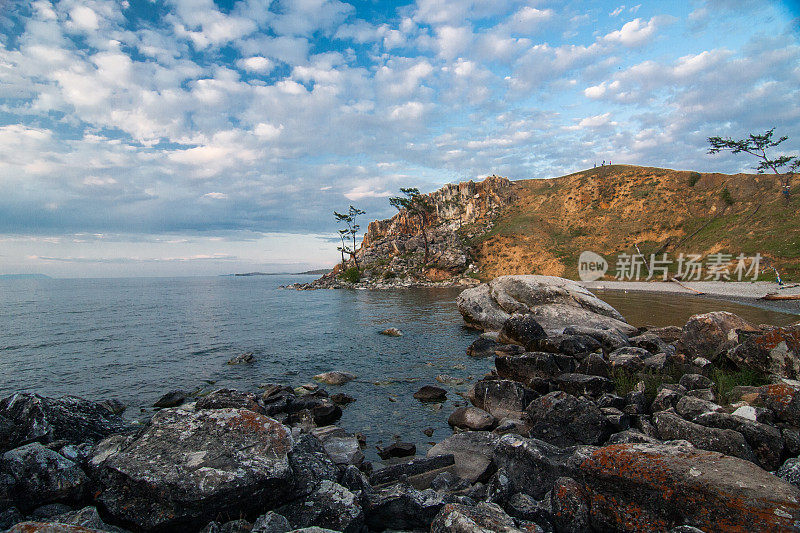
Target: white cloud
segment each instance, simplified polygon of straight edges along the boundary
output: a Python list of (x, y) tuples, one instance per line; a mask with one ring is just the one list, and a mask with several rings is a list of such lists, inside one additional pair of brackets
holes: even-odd
[(271, 71), (275, 66), (274, 62), (267, 58), (259, 56), (254, 56), (242, 59), (237, 61), (237, 65), (241, 68), (250, 72), (267, 73)]
[(76, 29), (84, 31), (96, 31), (99, 27), (99, 20), (96, 13), (89, 7), (85, 6), (75, 6), (70, 12), (70, 20)]
[(617, 17), (624, 10), (626, 6), (625, 5), (621, 5), (615, 9), (611, 12), (609, 14), (610, 17)]
[(213, 199), (219, 200), (223, 200), (228, 198), (228, 195), (224, 193), (220, 192), (211, 192), (204, 194), (203, 197)]
[(618, 43), (628, 47), (636, 47), (644, 45), (654, 37), (658, 29), (671, 21), (672, 17), (660, 16), (655, 16), (645, 23), (641, 18), (637, 18), (623, 25), (621, 29), (611, 32), (604, 37), (605, 42)]

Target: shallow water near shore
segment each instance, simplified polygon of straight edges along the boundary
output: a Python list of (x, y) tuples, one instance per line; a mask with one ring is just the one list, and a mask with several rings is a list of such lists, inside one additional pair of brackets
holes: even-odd
[[(126, 417), (137, 418), (164, 393), (173, 389), (193, 390), (226, 387), (256, 391), (259, 384), (273, 382), (297, 385), (310, 382), (314, 374), (332, 370), (351, 371), (359, 378), (341, 387), (325, 386), (329, 392), (344, 392), (358, 400), (345, 408), (340, 426), (367, 435), (367, 457), (375, 461), (375, 444), (392, 442), (396, 435), (417, 445), (419, 454), (451, 433), (446, 419), (472, 383), (491, 369), (493, 360), (467, 358), (464, 350), (478, 335), (464, 327), (454, 301), (461, 289), (427, 289), (364, 291), (337, 290), (299, 291), (279, 289), (280, 284), (311, 281), (312, 276), (268, 276), (252, 277), (0, 280), (0, 396), (27, 390), (54, 397), (71, 393), (91, 399), (117, 398), (129, 406)], [(800, 320), (794, 315), (712, 299), (685, 296), (598, 291), (598, 295), (613, 305), (635, 325), (682, 325), (691, 314), (716, 310), (730, 310), (755, 323), (788, 324)], [(419, 403), (411, 395), (426, 383), (448, 388), (448, 399), (443, 405)], [(232, 356), (251, 351), (256, 355), (255, 363), (233, 366), (225, 364)], [(399, 327), (405, 335), (396, 339), (378, 334), (387, 327)], [(442, 374), (464, 383), (440, 384), (435, 379)], [(434, 428), (433, 437), (424, 436), (422, 429)]]

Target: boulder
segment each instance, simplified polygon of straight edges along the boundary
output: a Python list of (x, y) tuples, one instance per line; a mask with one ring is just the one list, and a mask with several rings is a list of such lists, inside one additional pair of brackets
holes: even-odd
[(728, 351), (725, 357), (739, 369), (749, 369), (762, 374), (773, 375), (785, 378), (794, 379), (800, 378), (800, 325), (783, 327), (768, 327), (759, 332), (740, 331), (738, 338), (739, 344)]
[(530, 436), (558, 446), (570, 446), (580, 444), (600, 444), (605, 441), (610, 433), (609, 423), (595, 404), (584, 398), (577, 398), (563, 391), (556, 391), (533, 400), (526, 410), (532, 423)]
[(256, 519), (251, 530), (251, 533), (287, 533), (293, 529), (289, 521), (283, 516), (277, 513), (270, 511)]
[(315, 436), (307, 434), (301, 434), (294, 441), (291, 453), (289, 455), (290, 464), (294, 474), (292, 482), (294, 495), (302, 497), (310, 493), (324, 480), (337, 481), (339, 477), (339, 469), (322, 444)]
[(780, 430), (774, 427), (739, 417), (735, 415), (722, 412), (706, 412), (694, 418), (693, 422), (704, 426), (737, 431), (742, 434), (756, 456), (758, 464), (766, 470), (773, 471), (780, 467), (785, 444)]
[(427, 458), (442, 455), (453, 455), (455, 464), (452, 472), (462, 479), (468, 480), (472, 483), (486, 481), (495, 470), (492, 459), (493, 451), (500, 438), (492, 433), (468, 431), (453, 435), (435, 445), (427, 453)]
[(510, 416), (518, 416), (530, 403), (538, 395), (533, 390), (518, 382), (510, 380), (481, 380), (476, 383), (470, 392), (469, 397), (474, 406), (487, 412), (498, 419)]
[(448, 424), (453, 427), (471, 430), (489, 430), (495, 426), (497, 421), (496, 418), (489, 413), (476, 407), (469, 406), (458, 408), (452, 413), (448, 419)]
[(406, 484), (398, 483), (369, 494), (366, 512), (367, 524), (370, 529), (380, 531), (388, 529), (395, 530), (404, 530), (429, 529), (434, 519), (443, 506), (448, 503), (443, 496), (431, 489), (419, 491)]
[(597, 448), (590, 446), (579, 446), (563, 448), (534, 438), (525, 438), (513, 435), (503, 435), (493, 450), (493, 460), (498, 469), (503, 469), (508, 477), (510, 493), (522, 492), (538, 499), (542, 499), (553, 486), (558, 478), (565, 477), (577, 478), (580, 474), (578, 467), (589, 454)]
[(535, 349), (540, 341), (548, 336), (546, 332), (532, 315), (515, 313), (505, 322), (499, 333), (498, 342), (508, 344), (517, 344), (522, 346), (529, 350)]
[(555, 381), (559, 389), (572, 395), (577, 396), (581, 396), (585, 395), (597, 398), (614, 390), (614, 382), (607, 378), (595, 375), (589, 375), (574, 373), (566, 373), (558, 376)]
[(609, 354), (608, 359), (612, 369), (622, 369), (631, 372), (638, 372), (644, 368), (644, 360), (650, 356), (650, 352), (644, 349), (630, 346), (632, 347), (623, 347), (616, 350)]
[(121, 440), (113, 437), (101, 443), (90, 462), (101, 488), (97, 500), (118, 520), (132, 523), (143, 529), (200, 527), (220, 513), (228, 515), (246, 515), (271, 508), (294, 497), (293, 474), (289, 457), (294, 442), (286, 428), (271, 418), (245, 409), (220, 409), (191, 412), (178, 409), (165, 409), (156, 414), (147, 428), (135, 437)]
[(776, 472), (775, 475), (796, 487), (796, 488), (800, 488), (800, 459), (796, 458), (788, 458)]
[(359, 501), (352, 492), (335, 482), (328, 480), (323, 480), (313, 492), (301, 500), (297, 500), (279, 509), (279, 513), (288, 518), (293, 527), (300, 528), (316, 526), (346, 533), (360, 533), (364, 524), (364, 513)]
[(475, 507), (452, 503), (443, 506), (432, 522), (430, 529), (431, 533), (484, 533), (488, 532), (509, 533), (523, 533), (517, 528), (513, 519), (503, 511), (501, 507), (494, 503), (480, 502)]
[(644, 349), (653, 354), (669, 352), (674, 351), (674, 348), (668, 343), (663, 340), (657, 335), (647, 332), (629, 339), (632, 346)]
[(497, 341), (484, 338), (477, 338), (467, 349), (465, 353), (469, 356), (474, 357), (487, 357), (495, 355), (495, 349), (500, 345)]
[(679, 392), (665, 388), (661, 388), (657, 393), (651, 405), (651, 410), (654, 412), (663, 411), (671, 408), (675, 408), (678, 402), (684, 395)]
[(414, 398), (423, 402), (442, 402), (446, 400), (447, 394), (445, 389), (435, 386), (425, 385), (418, 390), (413, 396)]
[(548, 379), (559, 375), (567, 371), (559, 366), (558, 360), (554, 354), (542, 352), (527, 352), (520, 355), (508, 356), (497, 356), (495, 360), (495, 364), (498, 376), (502, 378), (517, 381), (529, 385), (542, 378)]
[(103, 521), (95, 507), (88, 506), (81, 509), (64, 513), (51, 518), (49, 521), (53, 523), (63, 524), (97, 530), (106, 532), (119, 533), (126, 533), (126, 530), (113, 526), (107, 524)]
[(402, 479), (421, 475), (436, 470), (440, 470), (451, 466), (455, 464), (454, 456), (450, 454), (416, 458), (405, 462), (392, 464), (374, 472), (369, 479), (370, 483), (375, 486), (382, 485), (398, 481)]
[(673, 413), (665, 411), (653, 414), (653, 423), (656, 427), (660, 436), (664, 440), (684, 440), (701, 449), (718, 452), (753, 462), (757, 462), (757, 458), (741, 433), (728, 429), (720, 429), (712, 427), (707, 427), (685, 420)]
[(0, 400), (0, 420), (4, 420), (8, 423), (0, 442), (3, 446), (0, 451), (17, 447), (32, 442), (50, 443), (56, 441), (74, 444), (99, 441), (108, 436), (125, 430), (126, 426), (123, 419), (99, 403), (72, 396), (67, 396), (57, 399), (44, 397), (34, 393), (18, 393)]
[(340, 427), (334, 426), (326, 426), (312, 430), (312, 434), (321, 442), (325, 451), (334, 463), (338, 465), (358, 465), (362, 463), (364, 459), (364, 455), (356, 437), (350, 434)]
[(584, 335), (589, 336), (600, 342), (604, 351), (611, 352), (621, 347), (630, 345), (630, 341), (628, 336), (616, 329), (612, 329), (594, 328), (582, 325), (573, 325), (564, 329), (564, 334), (573, 335)]
[(53, 502), (74, 503), (80, 501), (88, 490), (89, 480), (81, 468), (75, 463), (38, 443), (34, 442), (9, 451), (3, 454), (0, 471), (10, 477), (12, 490), (16, 502), (22, 510), (30, 510), (40, 505)]
[(395, 442), (383, 448), (378, 448), (378, 454), (382, 459), (399, 458), (412, 456), (416, 454), (416, 447), (413, 443), (401, 442)]
[(582, 485), (570, 477), (563, 477), (556, 480), (551, 493), (551, 506), (552, 520), (558, 533), (582, 533), (591, 530), (591, 521), (588, 496)]
[(264, 409), (259, 401), (259, 397), (252, 393), (246, 393), (230, 389), (218, 389), (198, 400), (195, 404), (195, 410), (228, 408), (247, 409), (259, 413), (264, 414)]
[[(547, 351), (552, 351), (572, 356), (600, 351), (603, 348), (601, 342), (590, 336), (581, 334), (571, 335), (564, 335), (563, 334), (553, 339), (558, 341), (551, 343), (540, 342), (540, 349)], [(550, 349), (544, 349), (545, 344), (549, 345)]]
[(700, 374), (691, 374), (685, 374), (679, 379), (679, 384), (689, 390), (706, 389), (712, 387), (712, 381), (707, 377)]
[(227, 365), (232, 365), (247, 364), (255, 362), (254, 352), (247, 352), (245, 353), (239, 354), (235, 356), (228, 360)]
[(675, 405), (675, 410), (679, 415), (687, 420), (692, 420), (699, 415), (709, 412), (716, 412), (722, 410), (722, 406), (715, 403), (690, 396), (685, 396), (680, 398)]
[(610, 364), (601, 354), (595, 353), (590, 353), (579, 362), (576, 368), (576, 372), (581, 374), (599, 376), (606, 378), (610, 377)]
[(323, 383), (330, 385), (343, 385), (357, 378), (356, 375), (348, 372), (338, 371), (330, 371), (324, 373), (318, 374), (313, 377), (314, 380)]
[(550, 276), (524, 275), (500, 276), (488, 283), (463, 291), (457, 300), (459, 310), (467, 323), (471, 326), (486, 330), (499, 330), (513, 313), (530, 314), (544, 329), (559, 333), (567, 326), (582, 325), (604, 329), (614, 329), (628, 333), (636, 332), (616, 310), (573, 281)]
[(759, 394), (757, 398), (765, 407), (773, 411), (778, 419), (788, 423), (796, 427), (800, 427), (800, 389), (787, 383), (774, 383), (776, 384), (766, 385), (759, 388)]
[(739, 330), (750, 331), (757, 331), (759, 330), (740, 317), (732, 313), (720, 311), (691, 316), (683, 328), (682, 335), (676, 345), (679, 352), (687, 355), (691, 358), (698, 357), (703, 357), (713, 361), (737, 343)]
[(796, 488), (747, 461), (717, 453), (684, 446), (653, 444), (618, 444), (597, 449), (580, 464), (581, 476), (590, 501), (592, 527), (597, 530), (630, 531), (666, 531), (675, 526), (692, 524), (706, 533), (736, 531), (795, 531), (800, 517), (800, 493)]
[(186, 402), (187, 396), (187, 392), (180, 390), (173, 390), (160, 397), (153, 405), (153, 407), (161, 409), (162, 408), (170, 408), (179, 406)]

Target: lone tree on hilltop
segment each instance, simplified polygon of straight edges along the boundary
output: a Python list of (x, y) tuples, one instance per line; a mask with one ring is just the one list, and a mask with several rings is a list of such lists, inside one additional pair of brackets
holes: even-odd
[[(356, 222), (357, 217), (366, 212), (350, 205), (348, 212), (344, 214), (334, 211), (334, 216), (337, 222), (346, 224), (347, 227), (339, 230), (339, 233), (342, 244), (337, 250), (341, 250), (342, 255), (343, 268), (345, 264), (344, 254), (346, 253), (350, 255), (354, 262), (356, 269), (359, 267), (356, 255), (356, 236), (360, 227)], [(351, 249), (345, 242), (345, 237), (352, 238), (353, 245)]]
[[(737, 140), (731, 138), (709, 137), (708, 141), (710, 145), (709, 154), (713, 154), (723, 151), (729, 151), (734, 154), (742, 152), (750, 154), (761, 160), (755, 169), (759, 174), (771, 170), (778, 176), (782, 183), (784, 196), (789, 199), (791, 180), (795, 173), (800, 167), (800, 157), (795, 156), (780, 155), (771, 160), (767, 154), (767, 149), (773, 148), (788, 140), (788, 136), (783, 136), (774, 141), (772, 137), (775, 127), (760, 135), (749, 134), (748, 138)], [(782, 174), (781, 169), (788, 166), (788, 172)]]
[(401, 188), (400, 191), (404, 196), (391, 197), (389, 200), (391, 205), (400, 211), (405, 210), (409, 216), (416, 217), (419, 222), (424, 245), (424, 263), (428, 263), (429, 253), (429, 247), (425, 227), (428, 221), (429, 215), (433, 213), (433, 207), (425, 196), (422, 195), (417, 188)]

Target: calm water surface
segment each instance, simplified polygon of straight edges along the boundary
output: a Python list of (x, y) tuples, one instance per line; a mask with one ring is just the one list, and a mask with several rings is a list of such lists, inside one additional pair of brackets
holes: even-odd
[[(358, 400), (346, 408), (340, 425), (367, 435), (370, 449), (378, 442), (389, 443), (396, 435), (416, 443), (421, 451), (451, 433), (445, 421), (471, 382), (491, 370), (493, 360), (467, 358), (464, 350), (478, 335), (464, 328), (454, 302), (458, 289), (427, 289), (376, 291), (295, 291), (279, 289), (279, 285), (312, 279), (301, 276), (105, 279), (0, 280), (0, 396), (19, 391), (33, 391), (52, 396), (74, 394), (93, 399), (118, 398), (129, 406), (126, 416), (137, 417), (167, 390), (228, 387), (255, 391), (259, 383), (276, 382), (298, 385), (309, 382), (314, 374), (336, 369), (354, 372), (359, 379), (341, 387), (328, 387), (329, 392), (345, 392)], [(756, 323), (786, 324), (798, 321), (796, 316), (705, 298), (603, 291), (598, 294), (621, 311), (635, 325), (682, 325), (691, 314), (713, 310), (731, 310)], [(424, 384), (435, 384), (439, 374), (466, 381), (460, 385), (445, 385), (451, 391), (444, 406), (420, 404), (410, 396)], [(228, 358), (246, 351), (255, 352), (256, 362), (250, 365), (226, 366)], [(378, 335), (382, 328), (398, 327), (406, 334), (398, 339)], [(436, 430), (430, 440), (421, 433), (429, 426)]]

